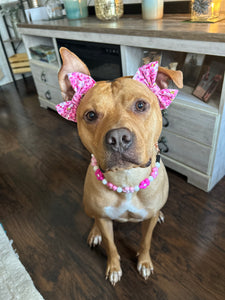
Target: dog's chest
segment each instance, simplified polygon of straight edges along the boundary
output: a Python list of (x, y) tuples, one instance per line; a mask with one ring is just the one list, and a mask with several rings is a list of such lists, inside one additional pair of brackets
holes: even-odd
[(129, 193), (125, 194), (125, 199), (122, 200), (117, 203), (117, 205), (104, 207), (104, 211), (107, 216), (108, 217), (113, 220), (116, 220), (121, 222), (125, 222), (129, 221), (136, 222), (142, 221), (147, 217), (148, 213), (148, 211), (144, 208), (139, 208), (132, 200), (132, 193)]

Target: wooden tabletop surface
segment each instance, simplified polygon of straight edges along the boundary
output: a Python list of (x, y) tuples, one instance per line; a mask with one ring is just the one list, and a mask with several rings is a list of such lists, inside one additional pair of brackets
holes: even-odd
[(184, 40), (208, 41), (225, 43), (225, 19), (216, 23), (196, 23), (186, 22), (190, 19), (190, 15), (184, 15), (172, 14), (170, 15), (165, 15), (162, 20), (147, 21), (143, 20), (140, 15), (126, 15), (124, 16), (116, 22), (105, 22), (98, 20), (94, 15), (87, 18), (76, 20), (69, 20), (66, 18), (58, 20), (46, 21), (38, 21), (31, 23), (24, 23), (18, 24), (18, 27), (23, 28), (30, 28), (45, 30), (53, 30), (81, 32), (100, 33), (114, 34), (136, 36), (142, 36), (179, 39)]

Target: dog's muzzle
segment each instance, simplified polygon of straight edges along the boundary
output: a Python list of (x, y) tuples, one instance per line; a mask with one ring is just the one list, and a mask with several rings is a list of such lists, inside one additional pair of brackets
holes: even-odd
[(121, 168), (127, 168), (131, 165), (139, 165), (139, 163), (135, 147), (135, 135), (127, 128), (123, 127), (123, 128), (112, 129), (106, 133), (105, 138), (106, 158), (106, 162), (105, 169), (108, 170), (116, 169)]

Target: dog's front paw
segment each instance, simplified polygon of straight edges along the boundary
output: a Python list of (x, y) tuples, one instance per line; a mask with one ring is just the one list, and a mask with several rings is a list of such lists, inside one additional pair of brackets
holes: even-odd
[(109, 279), (110, 282), (114, 287), (115, 285), (119, 280), (120, 282), (120, 280), (122, 276), (122, 271), (120, 267), (120, 263), (113, 264), (112, 262), (108, 262), (106, 273), (106, 279)]
[(141, 276), (146, 280), (147, 280), (149, 276), (153, 273), (154, 268), (153, 268), (152, 264), (148, 263), (150, 262), (147, 262), (143, 263), (139, 263), (137, 267), (138, 270)]
[(88, 237), (88, 243), (90, 247), (94, 247), (101, 244), (102, 240), (102, 236), (100, 235), (92, 235)]
[(165, 219), (164, 215), (162, 211), (159, 211), (158, 223), (161, 223), (159, 224), (164, 223)]
[(94, 224), (93, 228), (92, 229), (89, 234), (88, 239), (88, 243), (90, 247), (94, 247), (101, 244), (102, 240), (102, 237), (100, 231), (96, 225)]
[(149, 255), (139, 255), (138, 253), (139, 257), (138, 260), (137, 269), (141, 276), (146, 280), (148, 279), (151, 274), (153, 274), (153, 269), (154, 271), (153, 265), (151, 259)]

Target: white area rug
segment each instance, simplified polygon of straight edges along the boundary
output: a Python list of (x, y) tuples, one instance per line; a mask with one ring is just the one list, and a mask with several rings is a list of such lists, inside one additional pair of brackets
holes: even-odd
[(12, 241), (10, 241), (6, 235), (4, 230), (0, 223), (0, 300), (44, 300), (40, 293), (36, 289), (29, 275), (24, 267), (21, 263), (17, 255), (14, 251), (12, 247)]

